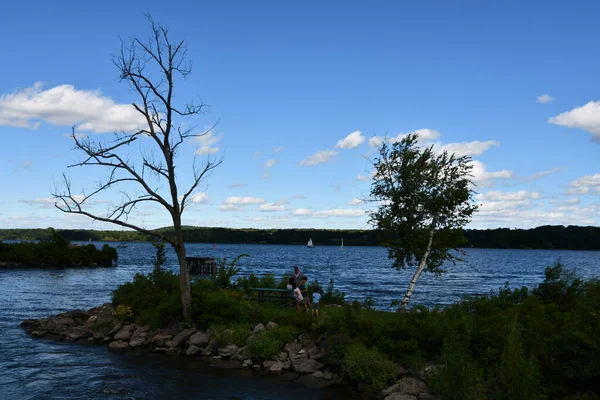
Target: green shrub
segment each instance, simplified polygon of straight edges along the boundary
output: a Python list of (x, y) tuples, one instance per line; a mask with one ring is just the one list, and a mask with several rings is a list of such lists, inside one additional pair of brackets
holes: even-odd
[(370, 349), (361, 343), (356, 343), (348, 346), (343, 359), (342, 370), (345, 376), (356, 382), (360, 382), (368, 384), (371, 391), (375, 392), (379, 392), (394, 382), (399, 373), (398, 365), (388, 359), (376, 349)]
[(211, 275), (211, 280), (219, 287), (223, 289), (233, 288), (234, 284), (231, 282), (231, 278), (239, 273), (240, 269), (236, 267), (237, 262), (243, 257), (248, 257), (248, 254), (241, 254), (234, 259), (228, 266), (227, 262), (227, 258), (225, 258), (218, 260), (218, 265), (216, 273), (217, 274)]
[(219, 346), (223, 346), (231, 344), (235, 344), (239, 347), (245, 346), (247, 338), (251, 335), (250, 325), (244, 324), (235, 324), (228, 328), (222, 325), (214, 326), (211, 327), (211, 337), (216, 340)]
[(291, 326), (280, 326), (278, 327), (264, 331), (255, 336), (249, 345), (249, 349), (252, 359), (261, 360), (267, 360), (282, 350), (286, 344), (293, 341), (297, 336), (297, 332), (295, 328)]

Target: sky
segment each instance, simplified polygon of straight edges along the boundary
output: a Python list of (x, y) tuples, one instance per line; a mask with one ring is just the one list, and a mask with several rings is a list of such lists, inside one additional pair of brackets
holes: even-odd
[[(168, 28), (172, 41), (185, 40), (193, 70), (186, 80), (176, 82), (176, 100), (200, 100), (211, 106), (203, 116), (180, 122), (203, 132), (217, 122), (216, 127), (204, 136), (184, 142), (178, 154), (178, 173), (183, 187), (190, 182), (194, 157), (200, 162), (208, 157), (223, 161), (201, 185), (182, 218), (185, 225), (245, 228), (306, 228), (369, 229), (368, 214), (376, 205), (363, 203), (369, 197), (375, 136), (396, 140), (413, 131), (420, 133), (420, 144), (472, 157), (476, 199), (480, 207), (468, 228), (529, 228), (541, 225), (600, 225), (600, 50), (600, 4), (596, 1), (474, 1), (366, 2), (362, 1), (292, 2), (260, 1), (118, 2), (21, 1), (4, 4), (0, 16), (0, 139), (0, 228), (66, 228), (121, 229), (117, 226), (58, 211), (51, 194), (62, 188), (62, 173), (66, 173), (77, 193), (89, 193), (108, 172), (100, 167), (67, 168), (81, 158), (68, 135), (73, 127), (79, 136), (101, 141), (112, 138), (114, 130), (131, 129), (140, 121), (131, 103), (140, 101), (123, 81), (112, 61), (124, 42), (135, 36), (145, 41), (151, 34), (144, 12)], [(141, 206), (128, 220), (148, 229), (171, 225), (167, 211), (157, 206)], [(123, 198), (119, 192), (110, 192), (89, 205), (101, 214)], [(130, 148), (127, 155), (132, 163), (140, 162), (139, 148)]]

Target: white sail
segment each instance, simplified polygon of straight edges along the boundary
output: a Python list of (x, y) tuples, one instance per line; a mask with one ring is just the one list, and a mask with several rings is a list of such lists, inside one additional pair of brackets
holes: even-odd
[(313, 245), (312, 238), (309, 238), (309, 240), (307, 244), (307, 247), (313, 247)]
[(344, 246), (343, 242), (343, 238), (341, 238), (341, 248), (342, 250)]

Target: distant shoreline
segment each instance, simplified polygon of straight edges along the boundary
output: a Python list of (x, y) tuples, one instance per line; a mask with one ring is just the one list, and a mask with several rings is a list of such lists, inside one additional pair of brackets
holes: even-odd
[[(188, 227), (184, 227), (186, 243), (231, 244), (256, 244), (305, 245), (311, 238), (315, 246), (340, 246), (343, 238), (344, 246), (380, 246), (376, 232), (372, 230), (297, 229), (242, 229), (207, 227)], [(480, 230), (471, 229), (464, 231), (466, 242), (461, 248), (467, 249), (471, 248), (551, 250), (600, 250), (600, 227), (564, 226), (542, 226), (530, 229), (513, 229), (503, 228)], [(65, 229), (56, 231), (68, 241), (142, 242), (152, 242), (153, 238), (134, 231), (84, 230)], [(0, 240), (47, 240), (51, 234), (49, 229), (0, 229)], [(169, 228), (161, 228), (154, 231), (168, 237), (173, 231)]]

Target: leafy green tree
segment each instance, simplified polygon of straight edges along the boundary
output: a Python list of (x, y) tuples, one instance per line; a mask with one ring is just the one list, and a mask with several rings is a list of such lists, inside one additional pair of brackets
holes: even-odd
[(389, 143), (384, 140), (379, 147), (378, 155), (372, 161), (374, 168), (374, 178), (371, 188), (371, 199), (379, 204), (378, 209), (370, 213), (370, 220), (377, 230), (380, 241), (388, 248), (388, 257), (393, 260), (395, 268), (417, 267), (398, 310), (405, 310), (410, 300), (415, 285), (423, 270), (438, 275), (444, 272), (442, 268), (445, 261), (455, 262), (460, 260), (457, 249), (465, 240), (462, 227), (468, 223), (477, 206), (473, 201), (473, 194), (471, 178), (472, 163), (469, 157), (458, 157), (445, 151), (438, 154), (434, 152), (433, 147), (421, 148), (417, 145), (418, 134), (409, 134), (399, 142)]

